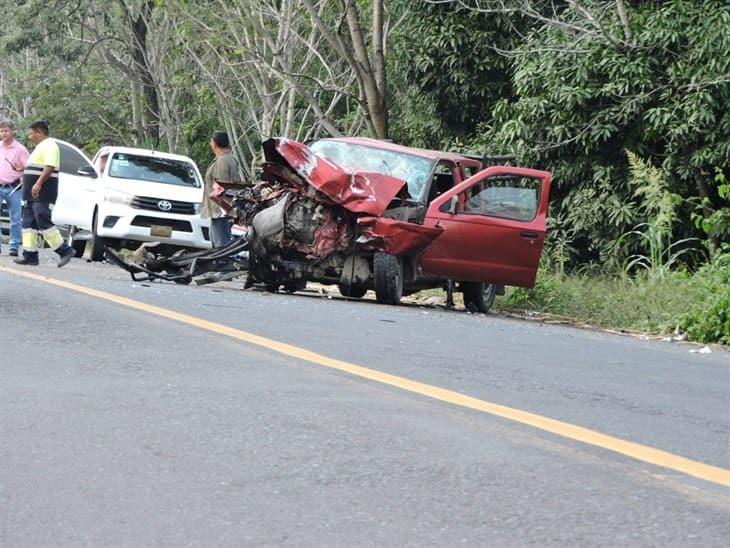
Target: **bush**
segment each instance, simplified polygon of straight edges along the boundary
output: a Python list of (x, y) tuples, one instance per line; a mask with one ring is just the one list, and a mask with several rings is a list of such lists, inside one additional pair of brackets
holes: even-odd
[(704, 290), (704, 298), (697, 299), (692, 307), (681, 317), (679, 325), (687, 332), (689, 339), (701, 342), (718, 342), (724, 344), (730, 344), (730, 252), (726, 251), (712, 262), (706, 265), (693, 277), (693, 281)]

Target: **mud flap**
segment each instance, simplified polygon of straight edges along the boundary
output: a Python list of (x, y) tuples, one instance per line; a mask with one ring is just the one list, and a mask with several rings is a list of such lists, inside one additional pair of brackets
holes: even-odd
[(351, 285), (366, 285), (370, 279), (371, 273), (371, 269), (368, 261), (365, 257), (356, 255), (346, 256), (342, 269), (340, 280), (340, 284)]

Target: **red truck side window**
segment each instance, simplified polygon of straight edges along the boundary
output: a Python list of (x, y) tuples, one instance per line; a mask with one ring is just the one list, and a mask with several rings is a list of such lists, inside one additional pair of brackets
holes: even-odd
[(467, 190), (463, 199), (458, 201), (463, 205), (462, 213), (489, 216), (527, 222), (533, 220), (537, 213), (540, 197), (541, 181), (535, 178), (512, 175), (491, 177), (482, 183), (474, 185)]

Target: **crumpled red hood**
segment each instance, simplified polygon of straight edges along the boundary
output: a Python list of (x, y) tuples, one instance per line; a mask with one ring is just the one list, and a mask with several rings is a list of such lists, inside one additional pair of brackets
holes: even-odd
[(262, 144), (267, 161), (277, 163), (284, 162), (299, 175), (334, 202), (351, 212), (379, 216), (383, 214), (392, 200), (405, 186), (406, 182), (398, 178), (376, 172), (349, 172), (321, 155), (314, 152), (304, 144), (284, 138), (272, 138)]

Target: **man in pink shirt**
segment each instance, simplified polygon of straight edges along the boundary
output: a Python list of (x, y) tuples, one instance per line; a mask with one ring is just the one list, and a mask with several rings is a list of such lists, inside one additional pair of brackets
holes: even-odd
[(0, 207), (3, 201), (7, 203), (10, 217), (9, 256), (18, 256), (18, 252), (21, 242), (21, 211), (22, 193), (19, 187), (21, 183), (23, 172), (29, 156), (28, 150), (14, 138), (14, 127), (11, 121), (0, 121)]

